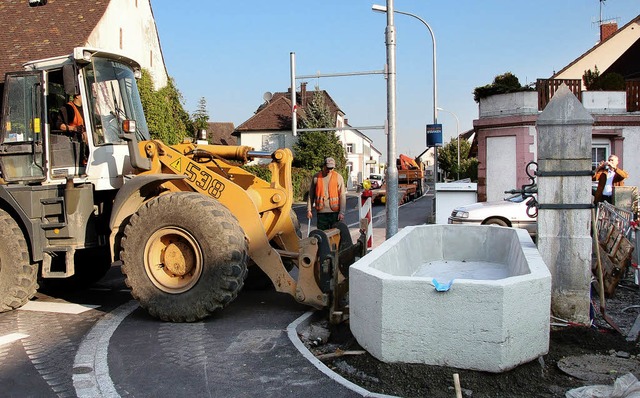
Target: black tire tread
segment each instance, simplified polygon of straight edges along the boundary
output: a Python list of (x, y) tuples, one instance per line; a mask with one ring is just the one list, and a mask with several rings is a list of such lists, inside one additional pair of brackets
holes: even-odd
[(16, 309), (27, 303), (35, 294), (38, 288), (37, 278), (38, 266), (30, 262), (29, 250), (22, 231), (14, 219), (5, 211), (0, 209), (0, 312), (4, 312)]
[[(121, 244), (122, 273), (126, 276), (125, 281), (135, 299), (153, 316), (165, 321), (180, 322), (193, 322), (204, 318), (224, 307), (236, 298), (243, 285), (247, 272), (248, 246), (244, 233), (237, 220), (229, 210), (216, 200), (197, 193), (181, 192), (163, 195), (148, 202), (132, 215), (125, 229)], [(141, 258), (143, 249), (150, 234), (159, 228), (170, 225), (183, 228), (192, 233), (202, 248), (205, 265), (200, 280), (187, 292), (173, 295), (162, 291), (154, 286), (146, 274)], [(189, 225), (177, 225), (173, 222), (181, 222)], [(167, 217), (170, 221), (164, 222)]]

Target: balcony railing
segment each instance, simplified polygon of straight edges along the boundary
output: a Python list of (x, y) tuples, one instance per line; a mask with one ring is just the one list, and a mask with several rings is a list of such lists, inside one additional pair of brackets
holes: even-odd
[(538, 94), (538, 110), (542, 112), (548, 103), (558, 89), (563, 83), (567, 85), (571, 92), (575, 94), (578, 100), (582, 101), (581, 94), (581, 79), (537, 79), (536, 86)]
[[(582, 102), (582, 94), (581, 79), (537, 79), (536, 86), (538, 94), (538, 110), (542, 111), (546, 106), (562, 83), (567, 85), (571, 92), (575, 94), (578, 99)], [(640, 80), (625, 81), (626, 91), (626, 107), (627, 112), (636, 112), (640, 111)]]
[(627, 110), (629, 112), (635, 112), (640, 111), (640, 81), (626, 81), (625, 86), (626, 84), (626, 88)]

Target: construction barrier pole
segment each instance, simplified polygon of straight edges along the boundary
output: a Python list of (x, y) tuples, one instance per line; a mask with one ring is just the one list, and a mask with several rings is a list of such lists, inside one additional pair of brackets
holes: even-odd
[(366, 237), (367, 239), (367, 247), (369, 250), (372, 246), (373, 231), (372, 220), (372, 191), (369, 189), (365, 189), (362, 194), (360, 199), (361, 199), (358, 203), (359, 219), (365, 218), (368, 220), (367, 225)]

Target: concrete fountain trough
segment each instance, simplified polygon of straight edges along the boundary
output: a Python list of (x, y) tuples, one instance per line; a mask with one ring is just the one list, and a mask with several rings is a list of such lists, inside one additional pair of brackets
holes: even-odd
[[(438, 225), (406, 227), (351, 266), (349, 273), (350, 327), (359, 344), (379, 360), (386, 362), (420, 363), (492, 372), (503, 372), (547, 353), (549, 345), (549, 323), (551, 292), (551, 275), (526, 230), (492, 226)], [(445, 285), (442, 291), (437, 291), (435, 285)], [(453, 279), (450, 289), (446, 290), (446, 284)]]

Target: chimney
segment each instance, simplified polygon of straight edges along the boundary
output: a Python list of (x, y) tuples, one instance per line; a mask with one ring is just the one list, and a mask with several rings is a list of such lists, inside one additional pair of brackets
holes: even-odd
[(300, 100), (302, 108), (305, 108), (306, 106), (307, 101), (306, 100), (306, 94), (307, 94), (306, 90), (307, 82), (301, 82)]
[(606, 40), (610, 37), (618, 30), (618, 26), (616, 22), (605, 22), (607, 23), (602, 23), (600, 26), (600, 42), (602, 42)]

